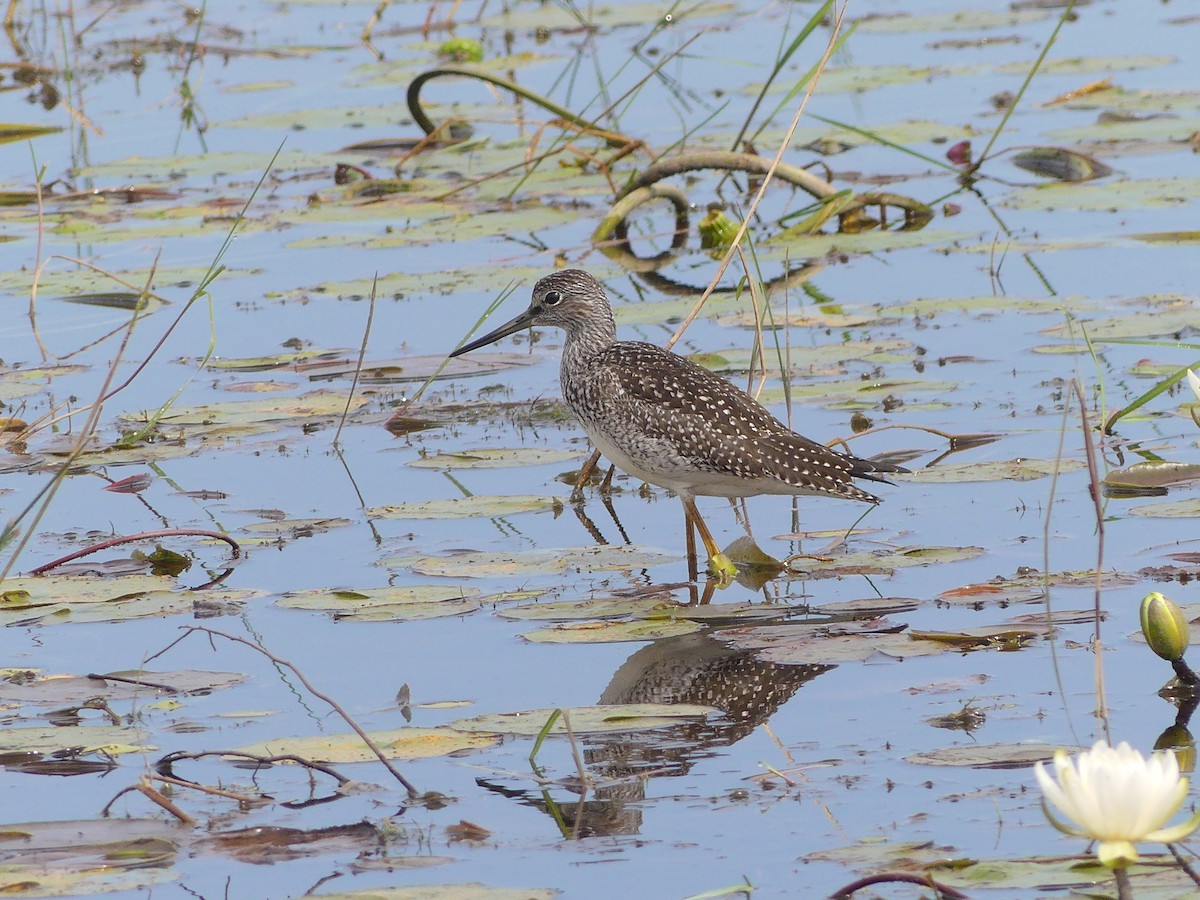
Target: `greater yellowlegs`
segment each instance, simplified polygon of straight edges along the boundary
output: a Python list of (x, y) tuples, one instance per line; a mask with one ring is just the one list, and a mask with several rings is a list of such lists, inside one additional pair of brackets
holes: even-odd
[(602, 285), (586, 271), (565, 268), (537, 281), (528, 308), (509, 322), (450, 353), (453, 358), (532, 326), (555, 326), (566, 331), (560, 367), (560, 383), (564, 399), (598, 449), (619, 468), (640, 479), (676, 492), (683, 504), (691, 554), (693, 525), (700, 534), (713, 572), (727, 563), (696, 507), (695, 496), (747, 497), (764, 494), (819, 495), (877, 503), (880, 499), (853, 484), (855, 478), (887, 483), (879, 473), (907, 471), (901, 467), (837, 453), (790, 430), (757, 401), (719, 376), (678, 355), (646, 342), (618, 341), (610, 305)]

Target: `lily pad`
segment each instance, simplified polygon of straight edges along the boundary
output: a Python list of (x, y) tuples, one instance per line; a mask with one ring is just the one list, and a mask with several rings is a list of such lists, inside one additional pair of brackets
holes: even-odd
[(552, 448), (525, 447), (521, 448), (482, 448), (439, 453), (410, 461), (408, 465), (416, 468), (439, 469), (484, 469), (518, 467), (522, 468), (535, 465), (560, 464), (582, 458), (583, 453)]
[(721, 630), (713, 636), (734, 648), (742, 650), (755, 650), (760, 658), (766, 661), (789, 665), (830, 664), (861, 661), (875, 657), (899, 660), (948, 652), (948, 647), (932, 641), (916, 640), (904, 633), (880, 628), (868, 630), (843, 627), (836, 630), (844, 633), (832, 633), (828, 624), (784, 624)]
[(1190, 498), (1184, 500), (1139, 506), (1129, 509), (1129, 515), (1156, 518), (1187, 518), (1200, 517), (1200, 498)]
[(532, 643), (599, 643), (637, 641), (648, 641), (687, 634), (702, 630), (701, 624), (684, 620), (655, 621), (611, 622), (588, 622), (565, 624), (524, 634), (523, 638)]
[[(640, 703), (576, 707), (563, 710), (569, 715), (571, 730), (574, 734), (638, 731), (673, 725), (685, 721), (703, 719), (720, 712), (713, 707), (700, 705)], [(555, 710), (548, 708), (509, 713), (487, 714), (450, 723), (450, 727), (464, 731), (534, 736), (540, 733)], [(567, 734), (566, 726), (560, 716), (549, 732), (553, 734)]]
[(466, 599), (481, 594), (478, 588), (441, 585), (415, 585), (357, 589), (313, 589), (285, 594), (277, 603), (281, 607), (333, 612), (350, 612), (378, 606), (390, 606), (412, 603), (428, 603), (441, 601)]
[[(1082, 324), (1092, 341), (1102, 340), (1169, 336), (1190, 331), (1195, 325), (1194, 300), (1186, 298), (1163, 298), (1158, 302), (1146, 302), (1147, 309), (1136, 313), (1086, 321)], [(1079, 333), (1079, 323), (1054, 326), (1044, 329), (1042, 333), (1066, 338)]]
[(360, 367), (356, 359), (342, 359), (315, 362), (297, 367), (297, 371), (304, 375), (311, 381), (327, 381), (337, 378), (351, 378), (358, 372), (360, 384), (397, 384), (411, 382), (423, 382), (428, 379), (449, 379), (491, 374), (509, 369), (532, 365), (538, 361), (538, 357), (526, 352), (480, 352), (448, 360), (445, 355), (413, 356), (394, 359), (366, 360)]
[(1160, 460), (1136, 463), (1125, 469), (1111, 471), (1104, 477), (1104, 483), (1109, 486), (1125, 488), (1139, 488), (1160, 487), (1191, 482), (1200, 479), (1200, 464)]
[[(451, 728), (422, 728), (410, 727), (370, 733), (370, 737), (388, 759), (424, 759), (493, 746), (500, 741), (500, 735), (486, 733), (481, 729), (473, 733)], [(375, 761), (375, 756), (357, 734), (346, 733), (301, 737), (279, 738), (238, 748), (239, 752), (257, 755), (275, 755), (294, 754), (309, 760), (330, 763), (345, 763)]]
[(179, 873), (173, 866), (183, 836), (177, 826), (155, 819), (104, 818), (72, 821), (46, 821), (0, 824), (0, 831), (5, 839), (0, 841), (0, 895), (27, 897), (97, 896), (119, 892), (143, 892), (178, 879)]
[(477, 588), (452, 586), (417, 585), (351, 590), (320, 589), (290, 593), (283, 596), (276, 604), (283, 607), (331, 612), (336, 619), (358, 621), (410, 621), (470, 614), (482, 607)]
[(526, 577), (536, 574), (556, 574), (570, 572), (591, 572), (646, 568), (675, 561), (678, 557), (660, 551), (637, 547), (603, 545), (597, 546), (503, 552), (467, 551), (444, 557), (394, 557), (382, 560), (381, 565), (406, 567), (420, 574), (445, 577), (487, 577), (510, 576)]
[(369, 508), (364, 511), (367, 516), (390, 519), (447, 519), (481, 517), (502, 517), (531, 512), (553, 512), (556, 516), (563, 511), (563, 503), (559, 498), (531, 495), (495, 495), (491, 496), (471, 496), (438, 500), (427, 500)]
[[(21, 624), (56, 625), (113, 622), (194, 613), (200, 605), (212, 607), (243, 602), (259, 595), (255, 590), (207, 590), (202, 592), (154, 590), (87, 602), (67, 600), (62, 604), (36, 608), (22, 614), (17, 609), (7, 614), (0, 608), (0, 623), (12, 625)], [(121, 576), (126, 578), (139, 576)]]
[(995, 481), (1030, 481), (1050, 476), (1056, 472), (1063, 473), (1077, 471), (1087, 466), (1083, 461), (1071, 459), (1022, 459), (1000, 460), (975, 463), (940, 464), (934, 467), (916, 470), (908, 474), (895, 476), (899, 480), (938, 484)]
[(914, 754), (905, 758), (907, 762), (917, 765), (964, 767), (995, 769), (1029, 768), (1039, 761), (1049, 762), (1058, 748), (1054, 745), (1039, 743), (1024, 744), (965, 745)]
[(109, 700), (142, 699), (159, 695), (188, 694), (200, 695), (231, 687), (245, 681), (246, 676), (237, 673), (184, 670), (172, 672), (135, 671), (106, 673), (108, 681), (103, 674), (92, 677), (73, 675), (40, 676), (30, 681), (0, 681), (0, 702), (42, 705), (63, 705), (83, 702), (94, 697)]
[(1200, 178), (1165, 178), (1125, 179), (1105, 182), (1098, 184), (1069, 184), (1053, 183), (1017, 190), (1001, 198), (1000, 205), (1023, 210), (1051, 210), (1062, 209), (1093, 212), (1164, 208), (1175, 208), (1184, 198), (1200, 196)]
[[(560, 894), (555, 888), (518, 888), (492, 887), (478, 883), (439, 883), (435, 884), (365, 889), (358, 891), (312, 894), (306, 894), (302, 900), (552, 900)], [(415, 861), (409, 866), (396, 866), (400, 868), (412, 867), (428, 857), (405, 857)], [(391, 872), (392, 865), (378, 866), (371, 864), (367, 868), (385, 868)], [(377, 861), (388, 864), (388, 857)], [(453, 861), (446, 858), (438, 858), (447, 861)]]
[(498, 615), (506, 619), (537, 621), (568, 621), (616, 619), (630, 617), (652, 617), (680, 607), (672, 601), (658, 596), (638, 598), (613, 597), (578, 601), (558, 601), (517, 606), (499, 611)]
[(794, 572), (852, 574), (883, 573), (899, 568), (956, 562), (976, 558), (986, 553), (984, 548), (976, 546), (954, 547), (942, 547), (938, 546), (922, 547), (917, 546), (880, 550), (854, 552), (832, 557), (801, 556), (790, 559), (788, 568)]
[(1033, 640), (1053, 632), (1053, 627), (1043, 624), (1027, 624), (1017, 627), (1008, 625), (975, 627), (950, 631), (910, 630), (909, 635), (912, 639), (946, 644), (961, 650), (992, 649), (1012, 650), (1021, 648)]
[(242, 372), (258, 372), (294, 366), (298, 363), (333, 356), (345, 351), (322, 350), (317, 347), (268, 356), (239, 358), (214, 357), (208, 364), (208, 369)]
[(145, 744), (146, 734), (143, 730), (129, 726), (99, 725), (7, 727), (0, 731), (0, 753), (56, 754), (69, 752), (74, 755), (100, 753), (110, 756), (115, 756), (130, 753), (147, 753), (157, 748), (151, 745)]
[[(477, 23), (480, 27), (502, 30), (525, 30), (539, 28), (549, 31), (566, 29), (573, 31), (582, 24), (573, 9), (553, 7), (530, 9), (519, 8), (492, 12)], [(663, 8), (655, 2), (634, 2), (620, 2), (598, 3), (588, 8), (589, 15), (606, 28), (635, 25), (646, 26), (662, 22)], [(734, 4), (705, 0), (684, 8), (681, 18), (691, 25), (701, 23), (734, 9)]]
[(351, 520), (343, 517), (318, 517), (314, 518), (290, 518), (252, 523), (241, 527), (240, 531), (252, 534), (286, 537), (305, 537), (326, 532), (334, 528), (343, 527), (353, 524)]
[[(262, 397), (249, 400), (217, 402), (190, 407), (174, 407), (159, 419), (159, 427), (167, 430), (183, 428), (190, 428), (198, 431), (215, 430), (223, 426), (252, 425), (285, 422), (302, 422), (317, 417), (340, 416), (347, 407), (346, 394), (330, 391), (316, 391), (295, 398)], [(148, 413), (125, 413), (121, 418), (132, 423), (145, 423), (148, 419)], [(357, 394), (348, 405), (351, 412), (362, 407), (368, 400)]]

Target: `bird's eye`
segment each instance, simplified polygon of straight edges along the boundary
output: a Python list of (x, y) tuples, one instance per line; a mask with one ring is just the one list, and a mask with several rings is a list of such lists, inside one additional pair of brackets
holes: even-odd
[(557, 291), (550, 291), (543, 297), (543, 305), (552, 307), (556, 306), (562, 301), (563, 297), (561, 293)]

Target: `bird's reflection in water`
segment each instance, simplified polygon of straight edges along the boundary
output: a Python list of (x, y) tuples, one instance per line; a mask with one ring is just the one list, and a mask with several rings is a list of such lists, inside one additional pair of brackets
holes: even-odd
[(804, 684), (833, 667), (824, 665), (783, 665), (759, 659), (753, 651), (732, 649), (702, 632), (659, 640), (638, 650), (619, 668), (598, 701), (602, 704), (697, 704), (715, 707), (725, 715), (646, 731), (589, 735), (582, 739), (588, 775), (599, 784), (575, 802), (555, 803), (546, 791), (513, 790), (482, 778), (478, 783), (553, 814), (565, 836), (580, 837), (639, 833), (648, 778), (685, 775), (698, 760), (711, 756), (717, 748), (730, 747), (765, 722)]

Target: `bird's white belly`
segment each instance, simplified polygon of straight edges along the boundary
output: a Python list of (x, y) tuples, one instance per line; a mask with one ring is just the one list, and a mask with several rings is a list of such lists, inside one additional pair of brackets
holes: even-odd
[(602, 455), (622, 470), (639, 479), (686, 496), (748, 497), (763, 494), (802, 494), (811, 492), (789, 486), (775, 479), (765, 478), (742, 478), (698, 468), (693, 461), (681, 456), (669, 441), (641, 436), (625, 439), (619, 445), (602, 431), (583, 422), (585, 430)]
[(687, 494), (696, 493), (694, 486), (697, 473), (693, 465), (678, 454), (673, 446), (667, 441), (641, 436), (624, 441), (619, 445), (611, 440), (603, 431), (584, 422), (585, 430), (601, 454), (628, 474), (656, 485)]
[(693, 461), (681, 456), (670, 442), (641, 435), (626, 438), (618, 445), (604, 431), (581, 419), (584, 429), (603, 456), (622, 470), (639, 479), (686, 496), (713, 496), (735, 498), (763, 495), (804, 495), (835, 496), (826, 491), (788, 484), (773, 477), (747, 478), (700, 468)]

